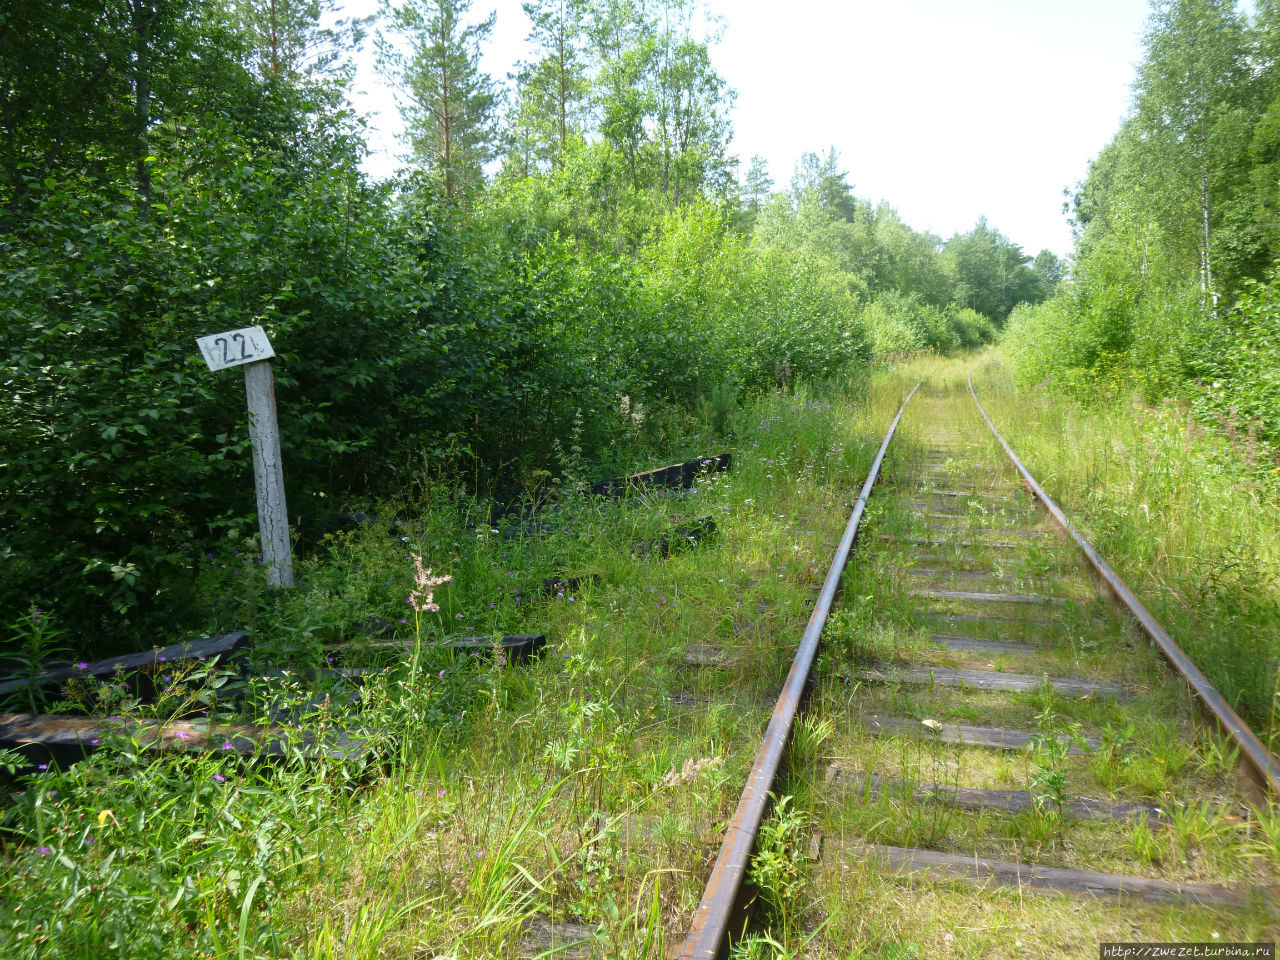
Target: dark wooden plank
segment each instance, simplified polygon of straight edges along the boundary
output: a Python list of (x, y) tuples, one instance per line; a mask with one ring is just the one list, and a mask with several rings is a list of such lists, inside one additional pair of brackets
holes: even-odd
[(1003, 603), (1047, 606), (1062, 605), (1067, 602), (1065, 598), (1020, 594), (956, 590), (940, 588), (913, 588), (908, 591), (908, 595), (919, 598), (939, 600), (953, 600), (983, 603)]
[[(1002, 537), (1015, 537), (1024, 541), (1024, 545), (1046, 540), (1052, 535), (1047, 531), (1030, 528), (1002, 527), (998, 529), (988, 528), (990, 532), (997, 534)], [(923, 524), (924, 529), (933, 533), (949, 533), (962, 534), (975, 532), (978, 525), (968, 523), (966, 524)]]
[(1037, 618), (990, 616), (931, 610), (913, 609), (910, 614), (917, 617), (936, 620), (942, 620), (955, 623), (975, 623), (986, 624), (993, 623), (1024, 626), (1034, 626), (1048, 629), (1062, 626), (1061, 622)]
[[(867, 796), (910, 796), (915, 802), (939, 802), (963, 810), (994, 810), (1018, 815), (1036, 808), (1035, 798), (1028, 790), (986, 789), (935, 783), (924, 783), (872, 773), (868, 774), (830, 764), (823, 782), (829, 787), (855, 791)], [(1071, 819), (1111, 822), (1144, 819), (1154, 826), (1168, 819), (1166, 812), (1160, 807), (1116, 801), (1076, 797), (1067, 799), (1062, 806), (1062, 813)]]
[(553, 957), (557, 960), (587, 960), (605, 954), (595, 951), (596, 928), (585, 924), (568, 921), (559, 921), (542, 918), (532, 918), (525, 923), (525, 933), (519, 955), (520, 960), (531, 960), (535, 958)]
[(601, 582), (601, 577), (597, 574), (588, 574), (586, 575), (554, 577), (544, 579), (542, 583), (542, 591), (545, 596), (563, 596), (580, 591), (583, 587), (594, 586)]
[[(501, 649), (510, 660), (523, 662), (541, 655), (546, 643), (546, 634), (518, 634), (502, 636), (496, 639), (491, 636), (463, 636), (427, 643), (429, 649), (447, 649), (470, 654), (487, 654), (492, 652), (495, 646)], [(344, 641), (325, 645), (324, 650), (334, 650), (400, 649), (407, 652), (412, 650), (414, 642), (412, 636), (393, 640), (361, 641)], [(347, 668), (356, 671), (355, 676), (367, 672), (365, 668)]]
[(53, 750), (73, 748), (88, 753), (113, 737), (127, 736), (145, 749), (158, 751), (203, 752), (227, 751), (246, 756), (261, 754), (272, 756), (292, 755), (296, 751), (305, 756), (350, 759), (364, 754), (369, 748), (365, 740), (339, 735), (318, 742), (313, 732), (292, 730), (281, 726), (257, 726), (250, 724), (211, 724), (201, 721), (127, 721), (115, 723), (87, 717), (0, 713), (0, 745), (17, 748), (34, 745)]
[(1244, 905), (1246, 898), (1242, 892), (1211, 884), (1172, 881), (1090, 871), (1075, 870), (878, 844), (851, 843), (844, 847), (843, 853), (862, 861), (879, 862), (897, 874), (924, 872), (967, 882), (1013, 886), (1030, 890), (1092, 896), (1113, 899), (1138, 898), (1160, 902), (1234, 906)]
[[(943, 743), (1013, 752), (1020, 752), (1027, 749), (1037, 735), (1027, 731), (946, 723), (931, 727), (918, 720), (901, 717), (884, 717), (872, 715), (864, 718), (863, 723), (867, 732), (874, 736), (904, 736), (937, 740)], [(1100, 738), (1084, 737), (1084, 744), (1090, 749), (1098, 749), (1101, 745)], [(1084, 755), (1085, 751), (1075, 742), (1070, 742), (1069, 752), (1074, 755)]]
[[(87, 663), (83, 666), (75, 665), (46, 671), (34, 679), (41, 687), (56, 684), (78, 677), (113, 676), (118, 670), (128, 672), (158, 668), (162, 664), (192, 659), (205, 659), (215, 656), (228, 656), (249, 644), (249, 633), (242, 630)], [(0, 696), (27, 687), (27, 680), (17, 679), (0, 683)]]
[(1130, 699), (1123, 687), (1112, 683), (1081, 678), (1052, 677), (1045, 675), (1020, 674), (981, 670), (920, 666), (873, 668), (861, 673), (862, 678), (872, 682), (884, 682), (896, 680), (913, 685), (937, 685), (949, 687), (960, 687), (999, 692), (1033, 692), (1041, 688), (1045, 680), (1058, 692), (1068, 696), (1087, 696), (1106, 697), (1118, 700)]
[[(1045, 577), (1018, 577), (996, 571), (988, 567), (977, 569), (956, 568), (951, 566), (941, 567), (925, 565), (908, 567), (904, 570), (896, 564), (888, 568), (896, 572), (902, 571), (911, 579), (925, 583), (940, 583), (950, 580), (958, 580), (985, 585), (990, 588), (998, 588), (1017, 581), (1045, 581)], [(921, 559), (938, 560), (936, 556)]]
[(955, 485), (949, 488), (928, 488), (928, 496), (941, 496), (966, 499), (979, 499), (984, 498), (1002, 501), (1013, 499), (1009, 496), (1001, 494), (998, 488), (984, 487), (966, 487)]
[(592, 495), (619, 498), (631, 492), (658, 487), (675, 487), (687, 489), (693, 486), (699, 476), (726, 471), (732, 469), (732, 453), (724, 453), (713, 457), (693, 459), (682, 463), (621, 477), (593, 482), (590, 487)]
[(947, 650), (959, 652), (974, 652), (1000, 654), (1032, 655), (1040, 652), (1040, 648), (1035, 644), (1024, 642), (987, 639), (938, 634), (933, 634), (930, 639), (931, 643)]
[(501, 650), (511, 662), (526, 662), (541, 655), (546, 646), (546, 634), (520, 634), (518, 635), (504, 635), (496, 640), (492, 637), (457, 637), (431, 644), (430, 647), (437, 649), (446, 649), (457, 652), (478, 655), (492, 654), (496, 648)]
[(690, 525), (652, 539), (640, 541), (632, 545), (632, 552), (638, 556), (646, 556), (656, 554), (664, 559), (683, 549), (687, 549), (709, 539), (715, 534), (717, 527), (715, 520), (711, 516), (696, 519)]
[(902, 536), (887, 534), (879, 534), (878, 538), (883, 541), (904, 544), (924, 545), (994, 549), (1024, 549), (1028, 543), (991, 540), (976, 540), (972, 539), (956, 540), (934, 537)]
[(722, 648), (711, 645), (694, 643), (688, 646), (685, 651), (683, 662), (685, 666), (696, 667), (723, 667), (731, 660), (730, 654)]

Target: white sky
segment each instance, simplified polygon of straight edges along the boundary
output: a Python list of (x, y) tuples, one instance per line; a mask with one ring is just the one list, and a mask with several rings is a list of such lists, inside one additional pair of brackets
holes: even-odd
[[(723, 20), (724, 38), (711, 50), (715, 66), (736, 92), (733, 150), (745, 170), (753, 153), (765, 156), (777, 187), (786, 187), (800, 153), (836, 147), (856, 195), (891, 204), (910, 226), (946, 237), (971, 228), (981, 214), (1030, 254), (1046, 247), (1062, 255), (1071, 251), (1070, 232), (1062, 212), (1063, 190), (1084, 177), (1088, 163), (1111, 138), (1127, 110), (1148, 7), (1146, 0), (901, 0), (894, 2), (797, 0), (708, 0), (708, 7)], [(380, 177), (396, 170), (400, 124), (393, 93), (378, 76), (368, 51), (359, 58), (354, 104), (371, 122), (369, 172)], [(497, 10), (497, 24), (482, 66), (502, 81), (525, 52), (526, 21), (518, 0), (475, 0), (473, 14)], [(347, 0), (350, 13), (373, 13), (377, 0)]]

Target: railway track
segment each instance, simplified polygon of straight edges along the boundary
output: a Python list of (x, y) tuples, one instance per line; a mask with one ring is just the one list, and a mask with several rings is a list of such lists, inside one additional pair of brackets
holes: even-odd
[(892, 423), (857, 502), (800, 645), (680, 956), (693, 960), (726, 956), (735, 942), (741, 956), (854, 957), (1096, 955), (1101, 941), (1185, 940), (1276, 938), (1267, 869), (1256, 855), (1258, 805), (1280, 793), (1280, 771), (1268, 751), (1042, 489), (998, 433), (970, 387), (916, 387)]

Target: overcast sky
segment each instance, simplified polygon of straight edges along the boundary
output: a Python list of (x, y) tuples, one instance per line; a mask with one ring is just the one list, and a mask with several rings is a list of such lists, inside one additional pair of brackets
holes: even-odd
[[(1128, 108), (1148, 5), (1146, 0), (903, 0), (894, 3), (818, 0), (709, 0), (710, 11), (723, 20), (723, 39), (712, 50), (713, 62), (735, 92), (733, 152), (741, 158), (743, 174), (753, 153), (764, 155), (777, 186), (786, 186), (800, 153), (836, 147), (857, 195), (894, 206), (909, 225), (947, 237), (971, 228), (981, 214), (1030, 254), (1046, 247), (1062, 255), (1071, 252), (1070, 232), (1062, 212), (1063, 190), (1083, 178), (1089, 161), (1108, 142)], [(374, 70), (371, 53), (359, 57), (355, 104), (371, 121), (369, 172), (384, 176), (398, 167), (400, 121), (393, 94)], [(501, 81), (526, 52), (527, 23), (518, 0), (475, 1), (474, 14), (497, 10), (497, 25), (482, 66)], [(349, 12), (374, 12), (378, 0), (348, 0)]]

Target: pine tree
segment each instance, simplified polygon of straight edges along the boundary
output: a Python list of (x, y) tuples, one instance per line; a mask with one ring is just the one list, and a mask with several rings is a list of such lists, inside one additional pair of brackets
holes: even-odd
[(484, 165), (498, 154), (496, 131), (498, 92), (491, 77), (479, 69), (480, 46), (489, 36), (497, 19), (494, 13), (478, 23), (463, 24), (471, 5), (470, 0), (407, 0), (387, 10), (393, 30), (408, 42), (409, 52), (399, 50), (385, 37), (379, 39), (379, 49), (384, 66), (401, 82), (404, 99), (401, 104), (412, 161), (437, 179), (447, 201), (455, 201), (484, 181)]

